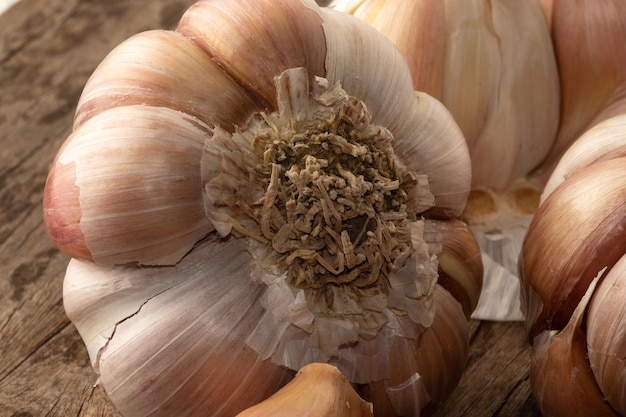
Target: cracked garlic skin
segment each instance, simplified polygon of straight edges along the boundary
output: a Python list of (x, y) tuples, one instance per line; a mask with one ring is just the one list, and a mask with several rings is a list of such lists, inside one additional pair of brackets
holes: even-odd
[(78, 104), (73, 130), (53, 162), (44, 193), (44, 221), (51, 240), (71, 257), (64, 283), (64, 307), (86, 344), (94, 370), (116, 407), (126, 416), (218, 416), (232, 416), (270, 397), (310, 363), (329, 363), (340, 371), (364, 400), (372, 403), (375, 416), (416, 416), (434, 410), (454, 389), (464, 368), (468, 350), (468, 316), (476, 305), (482, 281), (480, 254), (472, 233), (458, 219), (469, 196), (471, 164), (466, 141), (448, 111), (433, 97), (413, 90), (409, 69), (398, 51), (371, 27), (349, 15), (322, 8), (307, 0), (207, 0), (196, 3), (184, 14), (176, 31), (151, 31), (135, 35), (113, 50), (90, 77)]

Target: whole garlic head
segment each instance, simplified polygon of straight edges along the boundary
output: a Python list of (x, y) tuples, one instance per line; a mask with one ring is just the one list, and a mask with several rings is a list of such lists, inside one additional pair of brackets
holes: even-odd
[[(434, 97), (413, 91), (410, 73), (403, 58), (390, 42), (357, 18), (318, 6), (309, 0), (207, 0), (198, 2), (185, 13), (176, 31), (151, 31), (134, 36), (113, 50), (89, 79), (78, 105), (73, 132), (57, 155), (46, 184), (43, 218), (52, 241), (72, 258), (64, 282), (65, 309), (85, 341), (93, 366), (116, 407), (126, 416), (192, 416), (199, 415), (232, 416), (270, 396), (310, 362), (334, 364), (374, 407), (375, 415), (418, 415), (423, 407), (436, 407), (458, 382), (468, 354), (467, 318), (480, 291), (482, 272), (474, 236), (462, 227), (441, 227), (438, 222), (453, 221), (464, 209), (471, 183), (471, 165), (466, 141), (448, 111)], [(440, 286), (438, 253), (447, 253), (447, 279)], [(464, 257), (471, 260), (467, 271), (457, 269)], [(468, 242), (465, 251), (448, 242)]]

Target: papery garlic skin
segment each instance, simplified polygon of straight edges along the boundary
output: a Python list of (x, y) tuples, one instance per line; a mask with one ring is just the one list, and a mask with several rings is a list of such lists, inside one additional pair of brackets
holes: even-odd
[(103, 265), (133, 264), (175, 264), (199, 240), (214, 229), (203, 214), (203, 207), (199, 199), (201, 185), (196, 162), (201, 157), (203, 138), (210, 128), (198, 120), (170, 108), (134, 105), (110, 110), (88, 119), (67, 141), (55, 160), (47, 180), (44, 201), (44, 222), (50, 236), (57, 246), (77, 259), (93, 261)]
[(534, 337), (530, 373), (531, 386), (539, 408), (544, 416), (572, 416), (617, 417), (618, 415), (605, 399), (597, 384), (587, 357), (587, 350), (585, 334), (582, 328), (583, 318), (588, 304), (593, 294), (597, 283), (602, 277), (606, 270), (602, 270), (590, 285), (585, 295), (573, 313), (570, 320), (563, 330), (547, 330)]
[(625, 332), (626, 314), (624, 299), (626, 295), (626, 256), (623, 257), (610, 269), (594, 294), (590, 304), (587, 322), (587, 333), (588, 355), (590, 365), (599, 387), (607, 400), (620, 415), (626, 415), (626, 369), (624, 365), (624, 358), (626, 354), (626, 336)]
[(574, 2), (566, 0), (543, 1), (549, 20), (556, 58), (558, 63), (561, 88), (561, 119), (557, 137), (546, 162), (556, 163), (565, 149), (585, 131), (594, 125), (593, 119), (607, 105), (615, 91), (626, 82), (626, 52), (623, 47), (623, 41), (626, 34), (626, 4), (620, 0), (597, 1), (585, 0)]
[(560, 184), (576, 172), (594, 163), (608, 159), (626, 156), (626, 113), (624, 113), (600, 122), (588, 130), (575, 141), (568, 149), (560, 159), (547, 182), (542, 192), (541, 201), (545, 200), (550, 193)]
[(582, 297), (591, 281), (600, 269), (612, 266), (626, 251), (626, 240), (623, 235), (626, 228), (626, 216), (624, 212), (626, 205), (626, 158), (622, 157), (599, 162), (579, 171), (555, 189), (540, 206), (529, 227), (520, 256), (521, 303), (526, 322), (526, 327), (532, 337), (544, 329), (560, 329), (568, 322), (572, 312)]
[(244, 343), (245, 336), (263, 310), (257, 301), (265, 286), (247, 278), (251, 273), (252, 263), (244, 241), (232, 240), (218, 244), (215, 236), (198, 246), (176, 266), (153, 268), (117, 267), (112, 269), (72, 260), (64, 281), (64, 305), (68, 315), (79, 331), (86, 344), (95, 370), (99, 373), (101, 383), (117, 408), (126, 416), (201, 416), (211, 409), (211, 415), (229, 417), (267, 397), (290, 379), (294, 373), (263, 360)]
[(78, 131), (80, 126), (92, 117), (112, 108), (139, 105), (154, 107), (166, 107), (180, 112), (181, 116), (191, 116), (210, 126), (219, 125), (226, 129), (232, 130), (234, 126), (245, 124), (250, 114), (265, 109), (244, 88), (229, 76), (211, 56), (206, 54), (196, 42), (174, 31), (150, 30), (133, 36), (116, 47), (98, 66), (85, 85), (77, 106), (73, 128)]
[[(376, 392), (382, 416), (418, 415), (423, 408), (433, 409), (445, 399), (459, 380), (467, 357), (467, 315), (474, 306), (481, 273), (471, 236), (463, 234), (469, 250), (452, 249), (455, 267), (471, 257), (472, 273), (454, 272), (449, 277), (462, 280), (461, 290), (448, 292), (438, 284), (438, 254), (450, 249), (442, 235), (456, 231), (429, 227), (429, 217), (455, 218), (463, 211), (471, 185), (471, 162), (464, 136), (446, 108), (429, 95), (414, 92), (408, 67), (398, 51), (370, 26), (347, 14), (318, 8), (312, 0), (203, 0), (185, 12), (176, 32), (156, 31), (136, 35), (112, 51), (87, 84), (77, 110), (74, 132), (58, 154), (46, 187), (44, 208), (47, 231), (56, 245), (73, 257), (65, 279), (65, 309), (85, 341), (93, 366), (114, 403), (126, 416), (197, 416), (211, 413), (230, 417), (269, 396), (309, 362), (333, 363), (361, 393)], [(304, 188), (297, 201), (284, 198), (302, 173), (326, 181), (313, 184), (318, 194)], [(310, 231), (293, 235), (297, 217), (314, 207)], [(295, 162), (286, 157), (303, 147), (322, 149)], [(335, 184), (341, 178), (356, 189), (352, 194)], [(360, 210), (356, 219), (347, 215), (353, 202)], [(335, 163), (333, 151), (349, 160)], [(180, 73), (174, 67), (188, 64)]]

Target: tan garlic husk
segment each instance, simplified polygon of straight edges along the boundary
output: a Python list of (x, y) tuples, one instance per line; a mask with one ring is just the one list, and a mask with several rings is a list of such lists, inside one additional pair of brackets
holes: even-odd
[(620, 0), (609, 0), (605, 1), (583, 0), (574, 2), (566, 0), (542, 0), (549, 24), (559, 71), (561, 90), (561, 111), (558, 135), (551, 150), (538, 174), (547, 178), (565, 150), (584, 132), (597, 123), (592, 120), (607, 106), (617, 88), (623, 87), (626, 80), (626, 51), (623, 46), (626, 35), (626, 4)]
[(268, 398), (310, 362), (331, 363), (362, 393), (372, 384), (383, 387), (384, 416), (415, 415), (442, 402), (459, 379), (467, 357), (467, 309), (474, 305), (478, 270), (474, 246), (450, 250), (458, 268), (469, 257), (471, 273), (450, 273), (466, 291), (447, 293), (439, 283), (438, 254), (448, 249), (446, 233), (466, 235), (455, 228), (435, 229), (429, 222), (459, 217), (465, 206), (471, 183), (471, 162), (464, 136), (447, 109), (432, 96), (414, 91), (407, 63), (390, 42), (365, 23), (349, 15), (317, 7), (312, 0), (202, 0), (186, 11), (176, 31), (151, 31), (134, 36), (112, 51), (89, 79), (78, 105), (73, 132), (54, 159), (44, 194), (44, 221), (51, 240), (72, 258), (64, 282), (64, 308), (85, 342), (93, 365), (112, 401), (125, 416), (197, 416), (207, 414), (230, 417)]
[(604, 269), (591, 283), (586, 293), (573, 313), (569, 323), (561, 330), (545, 330), (535, 337), (533, 343), (532, 358), (530, 372), (530, 381), (534, 396), (541, 413), (546, 417), (574, 416), (617, 417), (618, 414), (605, 399), (594, 378), (587, 356), (587, 348), (585, 334), (582, 328), (585, 311), (598, 281), (604, 273)]
[(415, 88), (434, 96), (448, 108), (461, 128), (467, 141), (472, 161), (472, 192), (462, 217), (475, 233), (482, 251), (485, 276), (482, 298), (474, 312), (476, 318), (511, 320), (520, 320), (517, 259), (527, 227), (537, 207), (543, 183), (528, 176), (543, 162), (555, 139), (559, 123), (560, 97), (558, 70), (546, 17), (540, 3), (533, 1), (512, 1), (454, 0), (438, 1), (333, 0), (331, 7), (351, 13), (370, 24), (394, 42), (408, 61)]
[(569, 320), (573, 311), (599, 270), (606, 267), (610, 268), (626, 251), (626, 240), (623, 235), (626, 228), (626, 216), (624, 212), (626, 205), (626, 157), (619, 157), (593, 164), (576, 172), (554, 190), (539, 207), (529, 227), (520, 256), (521, 303), (526, 322), (526, 327), (532, 337), (546, 329), (562, 329)]
[(356, 392), (347, 380), (336, 367), (323, 363), (312, 363), (299, 370), (294, 379), (269, 398), (258, 404), (236, 415), (239, 417), (284, 417), (307, 416), (330, 417), (373, 417), (371, 405), (358, 396)]
[(624, 300), (626, 296), (626, 255), (623, 255), (619, 261), (610, 269), (596, 290), (590, 303), (587, 321), (587, 331), (588, 359), (595, 378), (604, 396), (614, 409), (621, 415), (626, 415), (626, 368), (624, 362), (626, 355), (626, 336), (625, 332), (626, 312)]

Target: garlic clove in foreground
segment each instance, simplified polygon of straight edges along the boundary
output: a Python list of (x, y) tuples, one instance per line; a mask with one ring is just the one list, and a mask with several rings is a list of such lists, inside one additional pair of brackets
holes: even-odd
[(607, 267), (611, 268), (626, 251), (624, 232), (626, 228), (626, 217), (623, 212), (626, 205), (626, 157), (619, 157), (596, 163), (578, 171), (555, 189), (539, 207), (528, 229), (520, 256), (521, 303), (526, 320), (526, 327), (532, 337), (546, 329), (561, 329), (569, 320), (571, 314), (582, 297), (591, 281), (600, 269)]
[(617, 417), (618, 413), (614, 410), (604, 398), (597, 385), (588, 360), (585, 334), (581, 328), (585, 311), (601, 274), (599, 274), (589, 287), (587, 292), (580, 302), (567, 325), (561, 331), (551, 330), (545, 330), (534, 338), (530, 374), (531, 387), (538, 405), (543, 415), (547, 417), (553, 416), (584, 417), (588, 416), (601, 417)]
[(350, 384), (337, 368), (331, 365), (320, 363), (312, 363), (300, 369), (293, 380), (266, 400), (238, 414), (237, 417), (303, 417), (307, 416), (324, 417), (373, 417), (369, 404), (359, 397)]
[(588, 359), (597, 382), (606, 399), (620, 415), (626, 415), (626, 368), (624, 362), (626, 355), (626, 335), (625, 331), (626, 313), (624, 298), (626, 294), (626, 256), (623, 257), (609, 270), (595, 292), (590, 304), (587, 321), (587, 331)]

